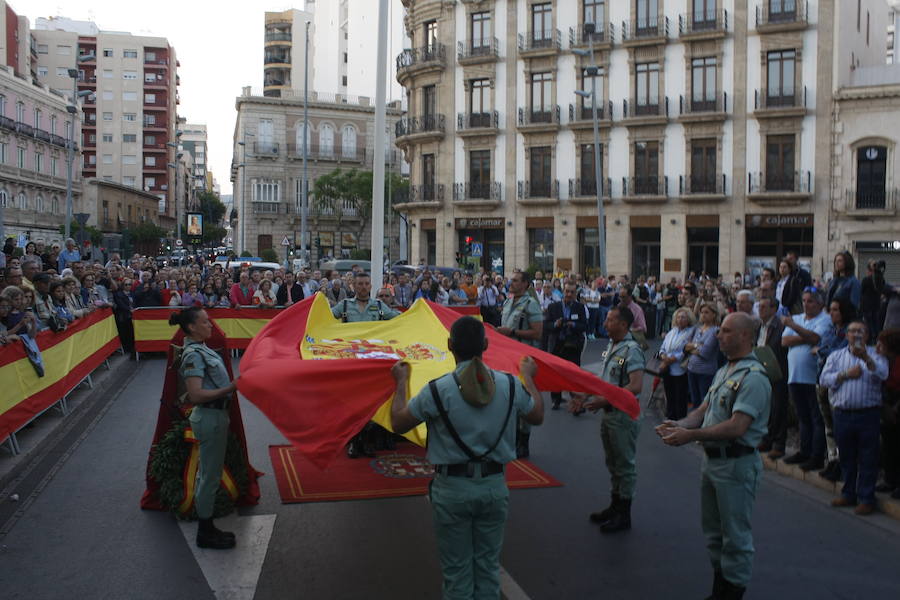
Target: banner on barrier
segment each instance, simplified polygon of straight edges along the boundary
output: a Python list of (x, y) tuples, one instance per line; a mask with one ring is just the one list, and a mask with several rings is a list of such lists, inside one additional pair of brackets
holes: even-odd
[(96, 368), (120, 346), (115, 321), (111, 309), (103, 308), (75, 321), (63, 332), (55, 333), (48, 330), (38, 333), (36, 340), (42, 354), (44, 366), (44, 377), (38, 376), (20, 343), (13, 343), (0, 348), (0, 414), (0, 441), (14, 433), (36, 415), (50, 407)]

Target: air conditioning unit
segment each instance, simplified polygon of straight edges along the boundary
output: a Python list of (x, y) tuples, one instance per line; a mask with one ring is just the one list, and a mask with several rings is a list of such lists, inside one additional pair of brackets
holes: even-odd
[(271, 150), (271, 151), (273, 154), (277, 154), (278, 152), (278, 148), (277, 146), (273, 146)]

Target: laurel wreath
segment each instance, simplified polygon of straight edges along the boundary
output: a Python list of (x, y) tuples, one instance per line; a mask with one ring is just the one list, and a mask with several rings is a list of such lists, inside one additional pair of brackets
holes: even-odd
[[(197, 520), (196, 510), (193, 504), (188, 514), (179, 513), (178, 508), (185, 496), (183, 477), (185, 465), (190, 455), (192, 444), (184, 440), (184, 431), (190, 425), (188, 419), (181, 419), (176, 421), (151, 450), (149, 474), (159, 485), (158, 497), (162, 506), (183, 520)], [(248, 470), (239, 440), (233, 432), (229, 431), (225, 457), (225, 466), (229, 469), (238, 489), (238, 499), (245, 495), (249, 486)], [(213, 517), (220, 518), (234, 511), (235, 503), (224, 489), (220, 485), (216, 494)]]

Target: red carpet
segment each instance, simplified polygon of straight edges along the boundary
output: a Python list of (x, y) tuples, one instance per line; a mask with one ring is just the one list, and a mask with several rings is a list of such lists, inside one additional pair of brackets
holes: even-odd
[[(275, 445), (268, 447), (282, 503), (319, 502), (424, 495), (432, 475), (432, 468), (425, 458), (425, 449), (412, 444), (401, 444), (396, 451), (379, 452), (376, 458), (349, 459), (343, 452), (327, 470), (321, 471), (290, 445)], [(517, 460), (508, 464), (506, 470), (507, 483), (510, 489), (557, 487), (564, 485), (526, 460)]]

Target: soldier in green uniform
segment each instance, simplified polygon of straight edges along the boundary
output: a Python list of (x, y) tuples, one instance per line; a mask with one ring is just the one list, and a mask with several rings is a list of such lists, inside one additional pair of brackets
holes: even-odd
[[(513, 274), (510, 281), (509, 294), (502, 307), (501, 318), (501, 326), (496, 329), (501, 334), (512, 338), (532, 346), (538, 346), (541, 339), (543, 324), (543, 316), (540, 303), (528, 292), (532, 282), (526, 273), (518, 271)], [(524, 419), (520, 419), (517, 425), (516, 452), (518, 458), (527, 458), (530, 453), (529, 447), (531, 426)]]
[(218, 530), (212, 521), (215, 498), (222, 476), (229, 429), (228, 403), (236, 389), (235, 383), (229, 380), (227, 371), (221, 357), (204, 343), (212, 335), (212, 325), (206, 312), (201, 307), (192, 307), (170, 314), (169, 325), (179, 325), (185, 334), (184, 345), (178, 358), (180, 375), (184, 380), (188, 401), (194, 405), (189, 418), (193, 432), (199, 444), (199, 469), (194, 501), (199, 521), (196, 543), (200, 548), (226, 549), (233, 548), (236, 544), (234, 533)]
[[(380, 300), (371, 298), (371, 279), (369, 274), (361, 270), (355, 272), (353, 283), (354, 298), (346, 298), (336, 304), (332, 309), (333, 316), (341, 318), (343, 322), (359, 322), (389, 320), (401, 314)], [(392, 434), (380, 426), (374, 423), (369, 423), (348, 444), (347, 453), (350, 458), (357, 458), (361, 456), (375, 456), (375, 439), (381, 437), (384, 441), (384, 446), (392, 450), (394, 446)]]
[[(636, 444), (640, 429), (640, 422), (614, 407), (602, 396), (590, 396), (583, 403), (576, 398), (570, 410), (577, 411), (583, 408), (594, 411), (603, 410), (601, 433), (607, 466), (611, 479), (611, 504), (603, 511), (591, 513), (590, 520), (601, 525), (601, 532), (608, 533), (631, 529), (631, 506), (635, 491), (637, 475), (636, 466)], [(629, 391), (637, 397), (642, 390), (645, 361), (644, 352), (629, 332), (634, 320), (633, 313), (626, 307), (620, 306), (609, 310), (604, 326), (611, 340), (604, 354), (599, 376), (605, 381)]]
[(762, 464), (757, 448), (766, 433), (770, 410), (771, 386), (764, 367), (752, 353), (759, 324), (756, 319), (743, 313), (733, 313), (725, 319), (718, 334), (720, 349), (727, 356), (728, 364), (719, 369), (701, 406), (679, 422), (666, 421), (656, 429), (666, 444), (677, 446), (693, 441), (701, 443), (706, 454), (702, 468), (701, 496), (702, 526), (714, 572), (713, 594), (707, 600), (729, 600), (742, 598), (751, 576), (754, 551), (751, 527), (751, 515), (762, 469)]
[(432, 381), (406, 404), (410, 366), (403, 362), (396, 363), (392, 371), (397, 384), (391, 411), (392, 428), (402, 434), (425, 420), (428, 427), (427, 457), (436, 472), (429, 492), (443, 578), (443, 596), (444, 600), (500, 598), (499, 561), (508, 509), (509, 494), (504, 475), (505, 464), (515, 459), (515, 422), (520, 415), (533, 426), (543, 423), (543, 400), (533, 381), (538, 365), (529, 357), (521, 357), (520, 370), (523, 383), (509, 374), (489, 369), (480, 358), (488, 346), (483, 323), (467, 315), (457, 320), (451, 328), (448, 346), (456, 361), (456, 370)]

